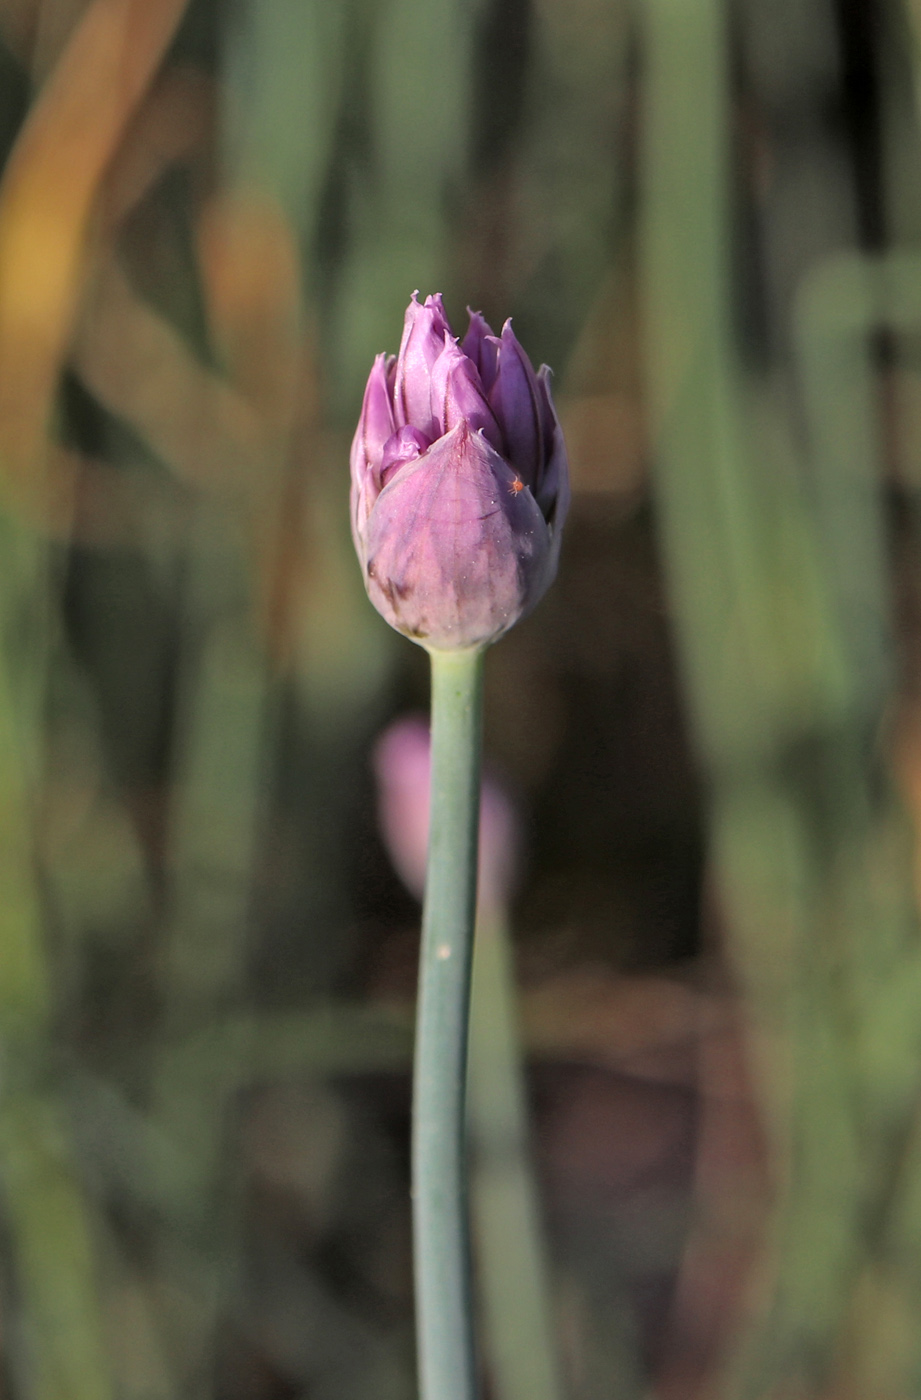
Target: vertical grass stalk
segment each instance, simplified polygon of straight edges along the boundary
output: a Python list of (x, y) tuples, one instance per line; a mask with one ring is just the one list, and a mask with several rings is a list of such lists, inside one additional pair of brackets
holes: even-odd
[(13, 1289), (11, 1305), (5, 1306), (3, 1354), (18, 1392), (32, 1400), (111, 1400), (113, 1391), (100, 1296), (93, 1224), (74, 1159), (54, 1042), (56, 991), (47, 951), (41, 885), (36, 869), (34, 821), (44, 764), (46, 689), (54, 602), (47, 548), (40, 535), (5, 511), (0, 511), (0, 1062), (3, 1076), (0, 1098), (0, 1211), (10, 1262), (3, 1265)]
[(428, 863), (423, 923), (414, 1076), (412, 1172), (417, 1338), (421, 1400), (473, 1400), (476, 1390), (468, 1232), (464, 1119), (471, 966), (476, 906), (483, 656), (481, 651), (432, 652), (432, 766)]

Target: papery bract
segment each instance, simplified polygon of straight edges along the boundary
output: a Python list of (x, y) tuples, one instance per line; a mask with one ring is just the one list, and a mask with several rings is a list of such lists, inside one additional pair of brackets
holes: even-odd
[(569, 503), (568, 469), (562, 435), (552, 402), (546, 365), (536, 374), (507, 321), (498, 338), (479, 313), (470, 312), (470, 326), (462, 345), (452, 336), (439, 295), (420, 304), (415, 293), (407, 313), (398, 357), (378, 356), (371, 371), (351, 453), (353, 535), (370, 599), (392, 626), (432, 650), (480, 648), (495, 640), (536, 604), (556, 574), (562, 528)]

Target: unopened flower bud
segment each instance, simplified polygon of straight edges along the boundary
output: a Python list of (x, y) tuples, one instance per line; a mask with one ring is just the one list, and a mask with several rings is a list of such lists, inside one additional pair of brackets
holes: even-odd
[[(380, 830), (395, 870), (411, 893), (421, 901), (424, 892), (429, 823), (431, 760), (429, 726), (423, 718), (409, 717), (393, 722), (376, 742), (373, 761), (378, 790), (378, 809)], [(481, 909), (492, 910), (508, 904), (516, 881), (521, 839), (518, 820), (508, 795), (489, 775), (482, 782), (479, 831), (478, 902)]]
[(419, 304), (415, 293), (406, 314), (402, 343), (397, 358), (376, 357), (351, 451), (351, 507), (353, 536), (371, 601), (392, 626), (430, 649), (474, 649), (494, 641), (534, 606), (554, 578), (569, 499), (568, 469), (562, 435), (552, 402), (546, 365), (536, 374), (507, 322), (498, 338), (479, 313), (470, 312), (470, 328), (461, 346), (452, 335), (439, 294)]

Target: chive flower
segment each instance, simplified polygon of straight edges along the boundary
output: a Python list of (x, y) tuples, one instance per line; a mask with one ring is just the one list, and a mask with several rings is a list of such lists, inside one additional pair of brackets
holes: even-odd
[[(414, 715), (395, 720), (377, 740), (372, 758), (377, 785), (379, 830), (394, 867), (407, 889), (419, 900), (423, 899), (429, 829), (431, 756), (429, 722)], [(512, 802), (497, 781), (487, 775), (481, 786), (478, 854), (478, 903), (481, 910), (491, 914), (508, 905), (516, 882), (521, 842), (519, 823)]]
[(415, 292), (407, 310), (399, 355), (375, 358), (351, 452), (351, 515), (353, 536), (370, 600), (390, 625), (432, 651), (479, 650), (497, 639), (537, 604), (556, 574), (562, 528), (569, 504), (568, 466), (562, 435), (550, 393), (550, 371), (545, 365), (536, 373), (507, 321), (498, 337), (479, 313), (469, 311), (469, 329), (461, 344), (452, 334), (439, 293), (420, 303)]

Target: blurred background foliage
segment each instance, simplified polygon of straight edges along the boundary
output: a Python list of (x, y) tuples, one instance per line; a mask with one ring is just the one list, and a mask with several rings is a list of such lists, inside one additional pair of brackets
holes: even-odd
[(496, 1399), (900, 1400), (921, 1395), (921, 954), (915, 896), (921, 788), (919, 517), (921, 470), (921, 159), (917, 0), (348, 0), (0, 0), (0, 1233), (0, 1391), (14, 1400), (399, 1400), (414, 1394), (407, 1149), (417, 907), (393, 875), (377, 826), (370, 751), (390, 718), (427, 705), (425, 655), (383, 626), (365, 600), (347, 532), (347, 455), (365, 377), (375, 352), (396, 349), (408, 294), (441, 290), (458, 328), (468, 301), (498, 326), (509, 313), (534, 360), (553, 364), (576, 490), (559, 581), (540, 609), (488, 658), (486, 748), (517, 802), (528, 858), (511, 917), (555, 1357), (536, 1388), (525, 1312), (500, 1363), (490, 1243), (481, 1244), (485, 1392)]

